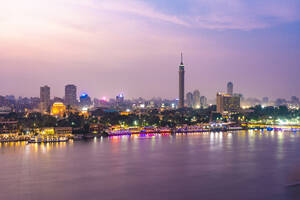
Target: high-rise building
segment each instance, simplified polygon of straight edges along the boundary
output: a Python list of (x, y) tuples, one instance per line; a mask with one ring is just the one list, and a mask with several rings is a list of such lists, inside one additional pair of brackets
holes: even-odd
[(46, 85), (47, 86), (40, 87), (40, 106), (41, 112), (45, 112), (49, 110), (50, 106), (50, 87)]
[(77, 105), (77, 87), (74, 85), (66, 85), (65, 88), (65, 105), (69, 106), (73, 106)]
[(200, 104), (201, 108), (206, 108), (207, 106), (207, 98), (205, 96), (201, 96), (200, 99)]
[(288, 101), (287, 100), (282, 98), (278, 98), (277, 100), (276, 98), (275, 105), (278, 106), (287, 105)]
[(116, 102), (117, 104), (121, 104), (124, 103), (124, 95), (125, 94), (121, 93), (117, 96), (116, 97)]
[(83, 107), (88, 107), (92, 105), (92, 103), (91, 99), (88, 94), (84, 93), (80, 95), (80, 106)]
[(183, 61), (183, 56), (181, 52), (181, 62), (179, 68), (179, 103), (178, 107), (181, 108), (185, 107), (184, 106), (184, 93), (185, 95), (184, 88), (184, 77), (185, 71)]
[(245, 99), (243, 94), (239, 93), (235, 93), (231, 96), (239, 96), (241, 101), (244, 101)]
[(227, 87), (227, 94), (229, 95), (233, 95), (233, 83), (232, 82), (228, 82)]
[(190, 92), (188, 92), (186, 96), (186, 101), (187, 107), (191, 108), (192, 106), (193, 108), (193, 94)]
[(217, 93), (217, 112), (221, 114), (230, 114), (236, 112), (238, 112), (240, 109), (240, 97), (238, 96), (231, 96), (233, 95)]
[(268, 104), (269, 102), (269, 98), (268, 97), (264, 97), (263, 96), (262, 101), (264, 104)]
[(290, 103), (293, 105), (299, 105), (300, 103), (299, 98), (295, 96), (292, 96), (291, 99)]
[(193, 93), (193, 108), (195, 109), (199, 109), (200, 107), (200, 94), (199, 90), (195, 90)]

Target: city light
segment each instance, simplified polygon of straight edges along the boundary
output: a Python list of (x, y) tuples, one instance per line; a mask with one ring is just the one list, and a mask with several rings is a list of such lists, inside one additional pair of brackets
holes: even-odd
[(63, 103), (59, 102), (57, 102), (53, 104), (51, 110), (51, 115), (58, 117), (63, 117), (63, 115), (64, 115), (66, 111), (66, 107)]
[(105, 95), (104, 98), (103, 96), (101, 100), (107, 102), (108, 100), (108, 99)]
[(152, 0), (2, 0), (0, 5), (0, 67), (1, 71), (0, 88), (0, 200), (36, 199), (107, 200), (183, 200), (253, 200), (300, 199), (300, 13), (300, 0)]
[(79, 96), (82, 98), (84, 98), (88, 97), (88, 94), (84, 93), (83, 93)]
[(89, 108), (87, 107), (83, 107), (82, 110), (82, 112), (87, 112)]

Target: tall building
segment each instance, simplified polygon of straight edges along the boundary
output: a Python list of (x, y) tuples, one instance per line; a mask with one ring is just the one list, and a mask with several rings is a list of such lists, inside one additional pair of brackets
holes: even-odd
[(181, 63), (179, 67), (179, 103), (178, 107), (181, 108), (185, 107), (184, 106), (184, 93), (185, 95), (184, 88), (184, 77), (185, 71), (183, 61), (183, 56), (181, 52)]
[(50, 106), (50, 87), (46, 85), (47, 86), (41, 87), (40, 88), (40, 106), (41, 112), (45, 112), (49, 110)]
[(227, 94), (229, 95), (233, 95), (233, 83), (232, 82), (228, 82), (227, 87)]
[(200, 104), (201, 108), (206, 108), (207, 106), (207, 98), (205, 96), (201, 96), (200, 99)]
[(200, 107), (200, 94), (199, 90), (195, 90), (193, 93), (193, 108), (195, 109), (199, 109)]
[(65, 88), (65, 105), (69, 106), (73, 106), (77, 105), (77, 87), (74, 85), (66, 85)]
[(217, 93), (217, 112), (221, 114), (229, 114), (237, 112), (240, 110), (240, 97), (238, 96), (234, 96), (227, 94), (225, 94)]
[(186, 96), (186, 101), (187, 107), (191, 108), (192, 106), (193, 108), (193, 94), (190, 92), (188, 92)]
[(82, 95), (81, 93), (80, 100), (80, 106), (83, 107), (88, 107), (92, 105), (92, 103), (91, 99), (88, 94), (84, 93)]
[(299, 98), (295, 96), (292, 96), (291, 99), (290, 103), (293, 105), (299, 105), (300, 103)]
[(125, 94), (121, 93), (117, 96), (116, 97), (116, 102), (117, 104), (121, 104), (124, 103), (124, 95)]
[(268, 97), (264, 97), (263, 96), (262, 101), (264, 104), (268, 104), (269, 102), (269, 98)]

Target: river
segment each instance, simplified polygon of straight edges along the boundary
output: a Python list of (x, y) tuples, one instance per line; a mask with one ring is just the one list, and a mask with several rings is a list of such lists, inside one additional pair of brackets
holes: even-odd
[(105, 138), (99, 138), (88, 141), (71, 141), (67, 143), (47, 144), (28, 144), (24, 142), (0, 144), (0, 199), (11, 200), (61, 200), (65, 199), (80, 200), (100, 199), (105, 200), (149, 200), (164, 199), (177, 200), (181, 199), (188, 200), (198, 199), (213, 200), (225, 199), (232, 200), (238, 199), (247, 200), (271, 200), (300, 199), (300, 187), (286, 187), (290, 184), (300, 179), (300, 133), (284, 132), (241, 131), (229, 133), (206, 133), (163, 135), (148, 135), (116, 136)]

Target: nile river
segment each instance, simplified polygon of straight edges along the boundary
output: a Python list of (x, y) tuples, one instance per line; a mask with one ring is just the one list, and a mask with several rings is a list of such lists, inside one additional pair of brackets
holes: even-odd
[(87, 141), (71, 141), (67, 143), (49, 144), (4, 143), (0, 145), (0, 199), (7, 200), (87, 200), (91, 199), (112, 200), (176, 200), (180, 199), (189, 200), (197, 199), (210, 200), (229, 199), (254, 200), (300, 199), (300, 187), (286, 187), (300, 176), (300, 133), (242, 131), (231, 133), (212, 133), (165, 135), (131, 136), (118, 136)]

